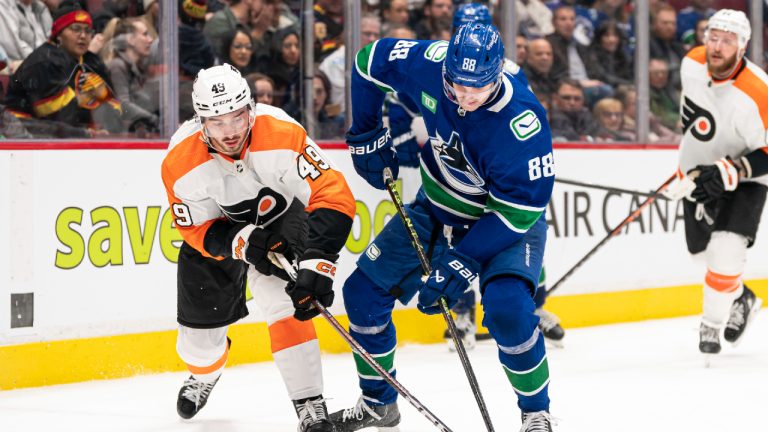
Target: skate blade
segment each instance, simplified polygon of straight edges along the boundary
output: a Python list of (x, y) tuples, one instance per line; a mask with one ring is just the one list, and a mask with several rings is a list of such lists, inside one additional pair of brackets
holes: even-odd
[(368, 427), (361, 429), (358, 430), (361, 432), (398, 432), (400, 431), (399, 426), (386, 427), (382, 427), (370, 426), (372, 427)]
[(713, 360), (716, 355), (717, 354), (701, 354), (703, 355), (704, 365), (705, 368), (710, 368)]
[(731, 343), (733, 347), (738, 347), (741, 342), (744, 338), (745, 335), (751, 326), (751, 323), (754, 319), (756, 315), (762, 307), (762, 299), (756, 297), (756, 300), (753, 306), (750, 310), (749, 317), (745, 326), (744, 330), (738, 339), (737, 339)]

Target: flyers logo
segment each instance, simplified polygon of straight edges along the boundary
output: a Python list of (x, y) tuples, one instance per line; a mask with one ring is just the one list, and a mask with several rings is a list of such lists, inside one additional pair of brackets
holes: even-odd
[(242, 201), (229, 205), (219, 204), (222, 211), (229, 220), (236, 223), (251, 223), (257, 225), (267, 225), (285, 212), (288, 207), (288, 203), (285, 197), (279, 193), (267, 187), (265, 187), (259, 190), (258, 194), (255, 198)]
[(690, 129), (692, 136), (701, 141), (709, 141), (714, 137), (716, 130), (715, 120), (712, 114), (708, 111), (695, 103), (687, 97), (684, 97), (682, 111), (683, 131), (684, 135)]
[(331, 276), (335, 276), (336, 268), (334, 265), (328, 262), (320, 261), (316, 266), (316, 270), (320, 273), (330, 274)]
[(239, 239), (238, 237), (238, 242), (236, 247), (234, 251), (235, 257), (237, 259), (243, 260), (243, 249), (245, 248), (246, 244), (245, 240), (241, 237)]

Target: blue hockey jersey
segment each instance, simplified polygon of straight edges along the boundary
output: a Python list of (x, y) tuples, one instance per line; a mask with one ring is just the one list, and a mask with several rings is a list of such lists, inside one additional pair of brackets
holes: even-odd
[(442, 68), (448, 45), (447, 41), (423, 41), (382, 39), (368, 45), (358, 52), (352, 74), (352, 134), (365, 133), (379, 126), (382, 116), (382, 103), (387, 92), (396, 92), (416, 103), (424, 119), (430, 142), (422, 148), (420, 169), (424, 190), (436, 218), (446, 225), (470, 228), (456, 249), (483, 262), (517, 241), (542, 215), (550, 198), (554, 181), (554, 163), (550, 130), (544, 109), (528, 87), (505, 71), (498, 93), (474, 112), (465, 112), (444, 94)]

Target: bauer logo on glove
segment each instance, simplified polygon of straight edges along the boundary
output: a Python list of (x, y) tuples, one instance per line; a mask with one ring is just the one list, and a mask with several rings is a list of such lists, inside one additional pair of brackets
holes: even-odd
[(440, 313), (441, 307), (437, 304), (441, 296), (445, 298), (450, 309), (478, 276), (480, 265), (473, 259), (456, 251), (455, 249), (451, 249), (441, 258), (420, 290), (417, 308), (424, 313), (429, 314)]
[(384, 134), (373, 141), (370, 144), (362, 146), (349, 146), (351, 154), (359, 155), (366, 154), (374, 153), (387, 144), (391, 139), (391, 132), (387, 129), (383, 129)]

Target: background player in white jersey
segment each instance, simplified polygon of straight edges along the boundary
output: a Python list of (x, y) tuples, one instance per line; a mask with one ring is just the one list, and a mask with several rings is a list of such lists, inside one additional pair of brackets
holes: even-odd
[[(178, 331), (177, 352), (192, 373), (178, 393), (177, 410), (181, 418), (190, 419), (204, 406), (227, 361), (230, 344), (226, 331), (229, 325), (248, 315), (245, 300), (246, 279), (269, 327), (272, 353), (300, 420), (298, 431), (331, 432), (336, 430), (328, 418), (322, 391), (323, 385), (318, 342), (311, 318), (318, 314), (311, 305), (313, 298), (330, 307), (334, 297), (332, 286), (336, 260), (351, 228), (355, 202), (343, 176), (308, 136), (302, 127), (281, 110), (267, 105), (253, 103), (247, 82), (234, 67), (227, 64), (200, 71), (194, 83), (192, 96), (196, 119), (185, 122), (174, 135), (162, 165), (162, 175), (177, 227), (183, 238), (178, 261)], [(274, 264), (273, 252), (299, 261), (296, 283), (287, 283), (288, 276), (282, 268)]]
[(700, 331), (700, 352), (707, 354), (717, 354), (721, 351), (720, 334), (730, 343), (737, 343), (762, 303), (742, 281), (747, 249), (754, 242), (765, 201), (768, 181), (768, 75), (744, 56), (751, 33), (749, 21), (742, 11), (720, 10), (710, 18), (705, 35), (705, 44), (690, 51), (682, 62), (681, 71), (682, 84), (681, 109), (684, 131), (680, 151), (680, 171), (688, 176), (682, 180), (691, 185), (684, 207), (687, 247), (692, 254), (704, 253), (707, 269), (704, 284), (704, 308)]

